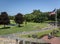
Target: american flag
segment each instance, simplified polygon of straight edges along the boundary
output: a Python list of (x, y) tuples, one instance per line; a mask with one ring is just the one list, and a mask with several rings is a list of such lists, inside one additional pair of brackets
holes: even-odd
[(53, 10), (53, 11), (48, 14), (50, 15), (55, 15), (56, 13), (56, 9)]

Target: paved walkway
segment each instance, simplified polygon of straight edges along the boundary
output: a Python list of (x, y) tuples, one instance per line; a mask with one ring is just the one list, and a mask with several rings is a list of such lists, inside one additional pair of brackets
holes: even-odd
[(0, 38), (0, 44), (16, 44), (16, 41), (12, 39), (4, 38)]
[(42, 39), (52, 44), (60, 44), (60, 38), (59, 37), (55, 37), (50, 39), (48, 39), (48, 36), (44, 36)]

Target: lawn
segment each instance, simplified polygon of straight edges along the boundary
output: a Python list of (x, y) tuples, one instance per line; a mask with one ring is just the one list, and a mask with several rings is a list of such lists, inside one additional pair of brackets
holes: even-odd
[(59, 28), (59, 32), (55, 34), (55, 36), (60, 37), (60, 30)]
[(55, 35), (54, 33), (54, 36), (59, 37), (60, 37), (60, 27), (58, 28), (55, 29), (58, 31)]
[(58, 31), (55, 35), (54, 33), (54, 36), (60, 37), (60, 31), (58, 28), (52, 30), (48, 30), (43, 32), (34, 33), (25, 35), (16, 35), (19, 37), (25, 38), (29, 38), (29, 35), (32, 39), (33, 38), (32, 35), (37, 35), (37, 38), (41, 37), (43, 35), (49, 34), (50, 33), (54, 30), (58, 30), (59, 32)]
[[(0, 35), (8, 34), (20, 32), (27, 31), (38, 30), (47, 26), (47, 23), (38, 23), (28, 22), (25, 26), (24, 22), (22, 25), (21, 23), (21, 27), (16, 26), (18, 25), (12, 26), (6, 26), (11, 28), (3, 29), (2, 30), (3, 25), (0, 25)], [(11, 24), (15, 24), (16, 23), (12, 20), (11, 19)]]
[(30, 34), (24, 35), (18, 35), (18, 37), (27, 38), (29, 38), (29, 35), (32, 39), (32, 35), (37, 35), (38, 38), (41, 37), (41, 36), (49, 33), (53, 31), (51, 30), (47, 30), (49, 31), (40, 32), (32, 34), (34, 33)]
[(58, 37), (60, 37), (60, 32), (59, 32), (55, 35)]

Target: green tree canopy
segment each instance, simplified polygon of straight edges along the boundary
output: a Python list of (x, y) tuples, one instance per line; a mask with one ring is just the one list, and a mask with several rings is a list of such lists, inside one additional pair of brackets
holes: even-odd
[(19, 24), (18, 26), (20, 27), (20, 24), (22, 24), (24, 20), (23, 15), (21, 13), (17, 13), (19, 14), (15, 15), (15, 21), (18, 25)]
[(6, 25), (10, 24), (10, 20), (8, 16), (7, 12), (1, 12), (0, 19), (0, 24), (4, 25), (5, 28), (5, 24)]

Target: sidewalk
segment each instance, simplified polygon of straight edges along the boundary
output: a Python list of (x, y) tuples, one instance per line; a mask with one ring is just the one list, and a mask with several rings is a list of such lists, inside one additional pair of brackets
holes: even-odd
[(0, 38), (0, 44), (16, 44), (16, 41), (12, 39), (4, 38)]
[(55, 37), (50, 39), (48, 39), (48, 36), (44, 36), (42, 39), (52, 44), (60, 44), (60, 38), (59, 37)]

